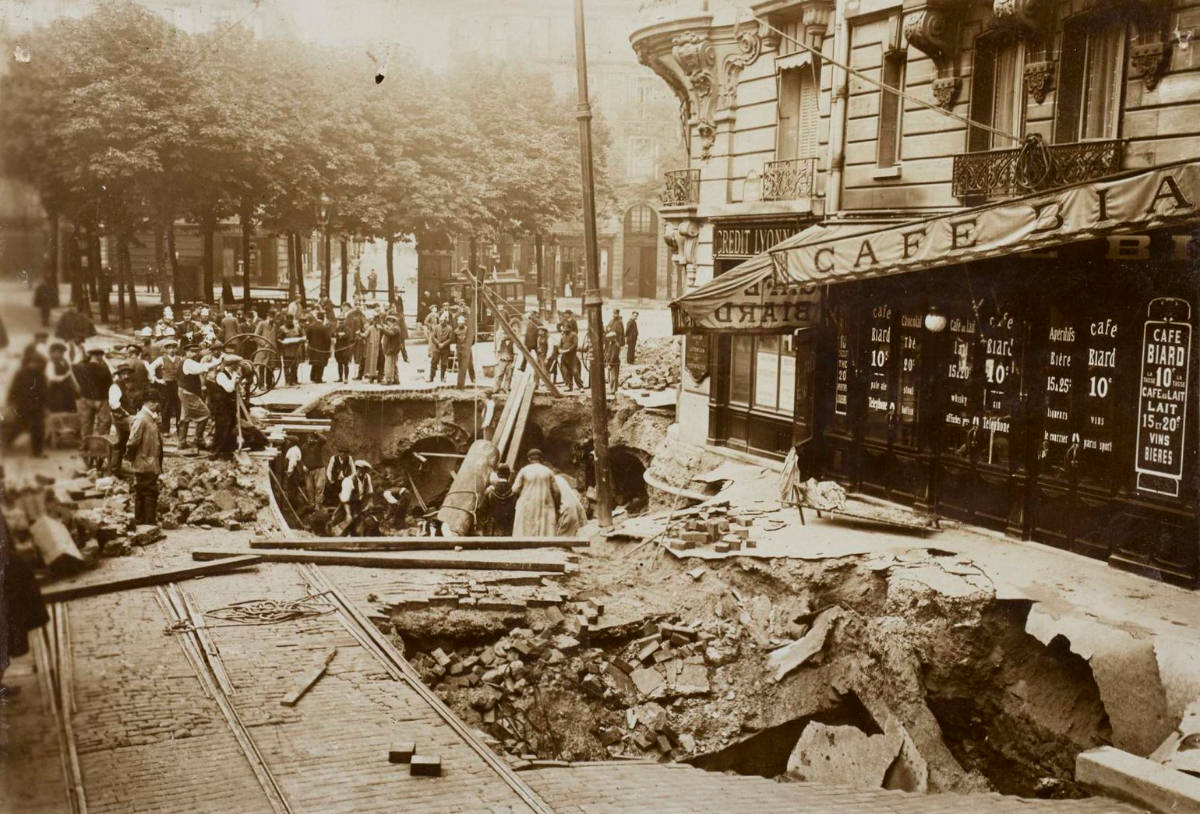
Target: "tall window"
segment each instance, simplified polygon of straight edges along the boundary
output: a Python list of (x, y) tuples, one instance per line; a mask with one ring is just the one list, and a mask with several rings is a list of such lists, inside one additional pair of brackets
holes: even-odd
[[(992, 37), (977, 40), (972, 81), (971, 119), (1018, 138), (1023, 126), (1025, 96), (1023, 82), (1023, 45), (1019, 42), (1001, 42)], [(1012, 148), (1016, 142), (1001, 135), (982, 128), (970, 128), (969, 151), (977, 151)]]
[(626, 214), (626, 231), (643, 234), (653, 234), (656, 230), (654, 221), (655, 213), (650, 207), (643, 204), (631, 208)]
[(1118, 121), (1125, 56), (1126, 24), (1119, 20), (1084, 19), (1070, 23), (1064, 28), (1056, 116), (1055, 141), (1061, 143), (1090, 139), (1109, 139), (1118, 136)]
[[(877, 145), (877, 167), (888, 168), (895, 166), (900, 162), (901, 150), (903, 106), (903, 98), (896, 93), (880, 88)], [(882, 84), (900, 91), (905, 90), (906, 54), (902, 49), (892, 49), (885, 53), (883, 63)]]
[(730, 403), (752, 407), (757, 410), (789, 415), (794, 411), (796, 380), (795, 346), (791, 335), (767, 335), (761, 336), (735, 335), (731, 339)]
[(777, 160), (811, 157), (817, 155), (817, 129), (819, 121), (819, 114), (813, 66), (808, 65), (781, 71), (779, 79), (779, 104), (777, 140)]

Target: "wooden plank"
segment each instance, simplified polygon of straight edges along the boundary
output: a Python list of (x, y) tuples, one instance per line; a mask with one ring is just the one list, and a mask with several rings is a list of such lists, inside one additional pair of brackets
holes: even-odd
[(589, 539), (573, 537), (519, 538), (511, 537), (374, 537), (262, 538), (251, 540), (250, 549), (302, 549), (316, 551), (435, 551), (461, 549), (465, 550), (503, 550), (545, 548), (572, 548), (589, 546)]
[[(434, 551), (422, 556), (406, 553), (389, 553), (314, 551), (274, 549), (256, 549), (254, 555), (268, 562), (316, 563), (320, 564), (413, 569), (539, 571), (566, 572), (565, 563), (541, 560), (526, 561), (513, 558), (475, 559), (448, 556), (438, 557)], [(219, 560), (233, 556), (229, 551), (197, 549), (192, 551), (192, 560), (201, 561)]]
[(191, 565), (155, 571), (150, 573), (103, 582), (96, 582), (84, 584), (42, 588), (42, 598), (48, 602), (57, 602), (126, 590), (163, 584), (238, 569), (258, 563), (262, 559), (255, 554), (248, 553), (239, 555), (227, 554), (225, 559), (205, 565)]
[(291, 692), (280, 701), (281, 705), (291, 707), (295, 706), (303, 695), (323, 676), (336, 654), (338, 648), (333, 648), (326, 655), (321, 665), (308, 676)]
[(531, 380), (526, 389), (518, 412), (515, 419), (512, 433), (508, 445), (504, 461), (515, 475), (518, 469), (517, 464), (518, 456), (523, 435), (531, 409), (536, 388)]

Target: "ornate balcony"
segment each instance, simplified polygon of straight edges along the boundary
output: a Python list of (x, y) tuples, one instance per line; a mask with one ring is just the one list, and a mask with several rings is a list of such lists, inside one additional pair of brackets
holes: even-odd
[(1120, 170), (1122, 166), (1124, 142), (1119, 140), (1090, 141), (1046, 146), (1040, 139), (1028, 140), (1021, 148), (960, 154), (953, 157), (952, 194), (958, 198), (995, 197), (1013, 196), (1101, 177)]
[(700, 169), (685, 169), (665, 172), (665, 184), (662, 194), (662, 202), (665, 207), (695, 206), (699, 202)]
[(815, 184), (816, 168), (816, 157), (765, 162), (762, 177), (762, 201), (781, 201), (802, 199), (812, 197)]

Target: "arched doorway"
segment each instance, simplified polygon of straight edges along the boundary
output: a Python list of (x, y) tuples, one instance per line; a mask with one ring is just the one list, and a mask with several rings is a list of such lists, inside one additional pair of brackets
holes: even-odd
[(627, 210), (624, 219), (624, 233), (622, 297), (656, 298), (657, 290), (658, 242), (658, 218), (656, 212), (647, 204), (638, 204)]

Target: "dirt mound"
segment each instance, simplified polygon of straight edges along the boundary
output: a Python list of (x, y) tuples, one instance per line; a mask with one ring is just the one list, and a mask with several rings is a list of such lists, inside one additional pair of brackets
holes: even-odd
[(632, 365), (621, 364), (621, 386), (633, 390), (662, 390), (675, 385), (680, 381), (681, 349), (681, 342), (679, 337), (645, 339), (639, 342), (637, 349), (637, 362)]
[(164, 528), (175, 528), (183, 525), (240, 529), (244, 523), (253, 521), (268, 501), (264, 486), (256, 476), (254, 464), (203, 458), (172, 462), (162, 475), (159, 502), (159, 521)]

